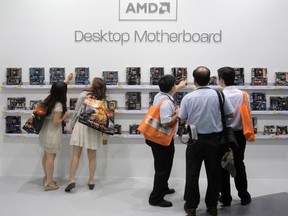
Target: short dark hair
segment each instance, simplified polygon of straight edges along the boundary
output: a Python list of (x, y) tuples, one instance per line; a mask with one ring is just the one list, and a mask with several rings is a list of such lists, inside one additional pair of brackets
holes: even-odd
[(160, 89), (160, 91), (167, 93), (173, 88), (176, 82), (176, 78), (172, 75), (166, 74), (168, 75), (165, 75), (161, 76), (158, 82), (158, 85)]
[(200, 66), (196, 68), (193, 72), (194, 81), (196, 81), (196, 83), (200, 86), (204, 86), (208, 85), (208, 84), (210, 80), (210, 71), (207, 67), (203, 66)]
[(226, 66), (228, 67), (223, 67), (218, 69), (218, 78), (222, 78), (224, 81), (226, 86), (229, 86), (234, 85), (235, 77), (235, 72), (234, 68), (230, 67)]

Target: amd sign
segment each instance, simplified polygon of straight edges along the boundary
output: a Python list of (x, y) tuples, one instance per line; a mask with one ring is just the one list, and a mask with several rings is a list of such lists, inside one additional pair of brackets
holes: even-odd
[(158, 20), (169, 20), (176, 21), (177, 19), (177, 0), (119, 0), (119, 20), (151, 20), (149, 21)]

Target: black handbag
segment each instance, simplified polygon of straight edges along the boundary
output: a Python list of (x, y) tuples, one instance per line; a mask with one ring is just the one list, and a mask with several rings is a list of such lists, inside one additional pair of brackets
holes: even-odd
[(221, 118), (223, 127), (223, 131), (222, 131), (220, 143), (226, 147), (230, 148), (234, 151), (238, 148), (238, 144), (233, 130), (231, 127), (227, 127), (225, 118), (224, 109), (225, 98), (223, 92), (221, 91), (215, 90), (217, 93), (219, 100), (221, 114)]

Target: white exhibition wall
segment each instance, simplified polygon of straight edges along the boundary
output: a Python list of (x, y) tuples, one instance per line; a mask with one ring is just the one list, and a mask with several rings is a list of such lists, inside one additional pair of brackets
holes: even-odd
[[(0, 0), (0, 69), (1, 73), (0, 82), (6, 82), (6, 67), (22, 67), (23, 82), (29, 82), (28, 71), (30, 67), (45, 67), (47, 83), (49, 67), (65, 67), (66, 72), (73, 72), (75, 67), (90, 67), (90, 77), (102, 76), (102, 70), (119, 70), (119, 82), (125, 82), (125, 68), (131, 66), (141, 67), (142, 82), (149, 82), (149, 67), (165, 67), (165, 73), (170, 73), (170, 67), (187, 67), (189, 83), (192, 83), (192, 72), (195, 67), (202, 65), (209, 67), (214, 75), (219, 67), (228, 65), (245, 68), (245, 81), (251, 83), (251, 67), (268, 67), (268, 83), (274, 83), (274, 71), (288, 71), (287, 55), (288, 51), (288, 30), (286, 26), (288, 2), (284, 0), (200, 0), (178, 1), (177, 21), (119, 21), (119, 0), (107, 0), (103, 1), (87, 0)], [(98, 166), (96, 174), (99, 177), (113, 176), (126, 177), (153, 177), (153, 162), (150, 150), (141, 139), (110, 139), (110, 144), (99, 149), (98, 154)], [(0, 136), (0, 176), (6, 175), (23, 176), (42, 176), (41, 159), (42, 152), (38, 144), (38, 138), (15, 138)], [(262, 179), (272, 178), (279, 179), (287, 179), (288, 147), (287, 140), (259, 140), (255, 143), (249, 143), (247, 147), (246, 160), (247, 169), (249, 178)], [(165, 41), (155, 42), (134, 41), (132, 37), (135, 31), (154, 33), (162, 30), (169, 33), (180, 33), (184, 31), (192, 33), (222, 33), (221, 43), (217, 42), (169, 42)], [(131, 35), (130, 41), (123, 44), (116, 42), (75, 42), (75, 31), (90, 33), (101, 32), (108, 32), (121, 33), (125, 32)], [(43, 99), (47, 94), (49, 90), (25, 90), (17, 89), (9, 90), (1, 88), (1, 111), (6, 107), (7, 97), (24, 96), (30, 99)], [(57, 157), (56, 170), (56, 176), (67, 176), (69, 168), (71, 149), (69, 145), (69, 137), (65, 137), (62, 150)], [(172, 178), (185, 178), (185, 146), (177, 143)], [(122, 115), (116, 117), (123, 126), (127, 128), (129, 124), (140, 122), (141, 115)], [(272, 124), (276, 121), (288, 125), (287, 116), (276, 116), (270, 117), (260, 116), (258, 124), (263, 125), (262, 121)], [(78, 174), (84, 176), (88, 173), (86, 154), (83, 151), (83, 157)], [(116, 92), (109, 91), (110, 97), (124, 103), (121, 99), (125, 91)], [(5, 117), (3, 113), (0, 133), (5, 134)], [(71, 90), (67, 97), (76, 97), (80, 91)], [(144, 107), (148, 105), (147, 95), (141, 100)], [(22, 122), (28, 116), (23, 115)]]

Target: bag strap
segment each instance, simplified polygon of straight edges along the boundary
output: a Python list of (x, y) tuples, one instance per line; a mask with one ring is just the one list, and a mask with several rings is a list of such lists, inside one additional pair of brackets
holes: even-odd
[(224, 95), (222, 91), (219, 91), (215, 89), (216, 92), (218, 96), (220, 109), (221, 113), (221, 118), (223, 127), (223, 131), (226, 127), (226, 123), (224, 111), (224, 107), (225, 99)]
[(243, 98), (242, 101), (243, 106), (244, 105), (248, 105), (248, 96), (246, 92), (244, 91), (242, 91)]
[(243, 105), (247, 106), (247, 108), (249, 111), (249, 118), (252, 119), (250, 107), (248, 101), (248, 94), (244, 91), (242, 91), (243, 98), (242, 101), (243, 99), (242, 104)]

